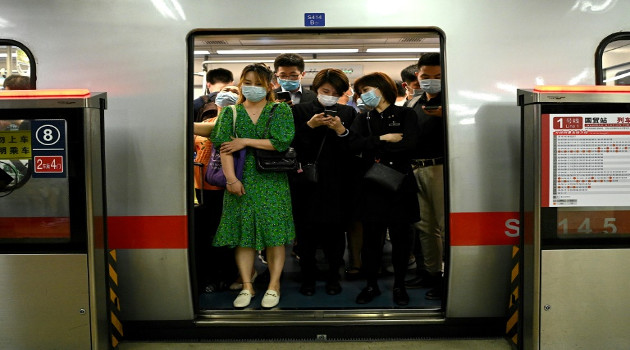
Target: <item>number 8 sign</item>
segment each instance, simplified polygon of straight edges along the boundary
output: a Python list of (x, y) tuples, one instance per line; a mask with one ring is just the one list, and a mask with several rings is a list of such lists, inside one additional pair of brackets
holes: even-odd
[(36, 131), (35, 135), (38, 142), (43, 145), (47, 146), (51, 146), (57, 143), (61, 137), (61, 133), (58, 128), (50, 124), (46, 124), (39, 127)]

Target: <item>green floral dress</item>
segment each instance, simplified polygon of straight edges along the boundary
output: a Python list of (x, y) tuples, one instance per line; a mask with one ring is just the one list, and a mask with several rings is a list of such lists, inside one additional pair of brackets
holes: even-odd
[[(281, 246), (292, 242), (295, 235), (288, 178), (285, 172), (259, 172), (256, 168), (253, 149), (248, 147), (246, 153), (246, 157), (242, 182), (246, 193), (240, 197), (225, 191), (222, 217), (212, 245), (216, 246), (245, 247), (261, 250), (266, 247)], [(291, 109), (286, 103), (280, 103), (276, 108), (267, 135), (263, 135), (273, 104), (269, 103), (264, 108), (256, 124), (252, 122), (244, 106), (237, 105), (236, 133), (239, 137), (256, 139), (269, 138), (273, 146), (280, 151), (286, 150), (292, 142), (295, 131)], [(231, 140), (233, 112), (233, 108), (223, 108), (216, 125), (210, 137), (215, 147), (220, 148), (221, 144)]]

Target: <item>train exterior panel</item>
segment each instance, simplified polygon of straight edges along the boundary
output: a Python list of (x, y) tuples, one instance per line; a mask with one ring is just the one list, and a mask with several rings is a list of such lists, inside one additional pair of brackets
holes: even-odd
[(594, 54), (600, 41), (609, 34), (628, 29), (629, 3), (615, 0), (509, 1), (459, 1), (401, 0), (393, 3), (371, 0), (358, 2), (269, 0), (230, 2), (212, 0), (92, 1), (62, 1), (6, 0), (0, 18), (0, 38), (16, 40), (31, 50), (37, 62), (37, 88), (85, 88), (108, 93), (108, 107), (105, 119), (109, 245), (119, 251), (120, 295), (124, 320), (190, 320), (195, 317), (188, 259), (188, 199), (187, 117), (189, 102), (187, 37), (198, 30), (305, 30), (304, 13), (326, 13), (325, 28), (354, 28), (357, 32), (369, 28), (433, 28), (443, 33), (448, 131), (449, 242), (450, 251), (448, 264), (449, 286), (445, 317), (500, 317), (505, 314), (512, 245), (518, 243), (520, 113), (516, 101), (516, 89), (542, 84), (595, 84)]

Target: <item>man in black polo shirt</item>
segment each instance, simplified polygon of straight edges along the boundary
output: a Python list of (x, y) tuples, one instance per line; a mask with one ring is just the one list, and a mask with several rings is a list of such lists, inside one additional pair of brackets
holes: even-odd
[(426, 294), (426, 299), (440, 299), (442, 294), (442, 275), (444, 224), (444, 190), (443, 175), (444, 153), (444, 125), (442, 115), (441, 70), (440, 55), (436, 53), (429, 53), (421, 56), (418, 62), (417, 78), (423, 93), (409, 101), (407, 106), (413, 108), (418, 116), (419, 139), (413, 164), (414, 173), (419, 189), (418, 198), (420, 205), (421, 221), (414, 225), (419, 238), (424, 259), (424, 270), (418, 264), (418, 277), (406, 282), (407, 288), (431, 288)]

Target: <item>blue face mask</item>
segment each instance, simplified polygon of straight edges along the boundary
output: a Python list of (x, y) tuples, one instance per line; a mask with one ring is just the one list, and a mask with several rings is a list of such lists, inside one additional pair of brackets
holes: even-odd
[(289, 91), (294, 91), (300, 88), (300, 80), (290, 80), (278, 79), (278, 83), (281, 85), (284, 90)]
[(439, 79), (421, 79), (423, 80), (419, 80), (420, 85), (422, 90), (430, 94), (436, 94), (440, 92), (441, 90), (441, 80)]
[(361, 99), (365, 105), (369, 107), (374, 108), (379, 104), (381, 100), (381, 96), (377, 96), (374, 92), (378, 89), (374, 89), (369, 91), (362, 94), (361, 95)]
[(265, 98), (267, 94), (267, 90), (264, 87), (258, 86), (243, 85), (241, 88), (241, 92), (245, 98), (251, 102), (258, 102)]
[(227, 106), (236, 104), (237, 98), (238, 100), (238, 95), (232, 92), (219, 92), (216, 97), (215, 102), (219, 107), (225, 107)]

